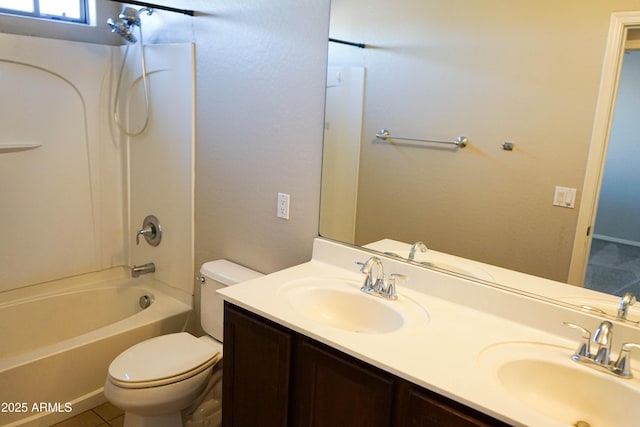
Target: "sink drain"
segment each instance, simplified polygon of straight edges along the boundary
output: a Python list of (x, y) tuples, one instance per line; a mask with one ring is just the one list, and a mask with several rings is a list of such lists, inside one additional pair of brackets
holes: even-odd
[(579, 420), (572, 426), (577, 427), (590, 427), (590, 424), (587, 422), (582, 420)]

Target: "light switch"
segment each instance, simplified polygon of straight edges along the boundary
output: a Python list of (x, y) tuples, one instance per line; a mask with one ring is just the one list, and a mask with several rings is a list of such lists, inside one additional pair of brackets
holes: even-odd
[(554, 196), (553, 205), (568, 208), (574, 208), (577, 190), (575, 188), (571, 188), (556, 186)]

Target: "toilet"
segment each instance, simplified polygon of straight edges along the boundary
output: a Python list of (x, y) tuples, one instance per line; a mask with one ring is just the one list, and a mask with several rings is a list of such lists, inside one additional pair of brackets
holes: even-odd
[(200, 318), (202, 327), (207, 335), (199, 338), (185, 332), (176, 333), (155, 337), (134, 345), (117, 356), (110, 365), (104, 388), (105, 398), (125, 412), (124, 427), (183, 427), (183, 413), (198, 403), (216, 382), (220, 382), (221, 372), (213, 373), (222, 358), (223, 318), (223, 301), (215, 291), (221, 288), (258, 277), (262, 274), (225, 260), (218, 260), (204, 263), (201, 268), (201, 289)]

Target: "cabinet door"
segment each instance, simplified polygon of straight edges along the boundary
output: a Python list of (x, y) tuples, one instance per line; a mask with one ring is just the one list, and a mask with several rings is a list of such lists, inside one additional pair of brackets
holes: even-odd
[(225, 302), (223, 377), (223, 426), (228, 427), (234, 426), (239, 427), (258, 426), (271, 427), (286, 426), (288, 421), (289, 373), (292, 343), (291, 333), (275, 324), (264, 319), (257, 318), (252, 314)]
[(337, 352), (321, 344), (302, 338), (296, 342), (295, 390), (297, 403), (292, 410), (295, 427), (339, 427), (346, 426), (387, 427), (391, 426), (391, 420), (394, 386), (394, 380), (392, 376), (342, 353)]
[(508, 427), (509, 425), (455, 402), (404, 381), (399, 386), (399, 394), (395, 425), (403, 427)]

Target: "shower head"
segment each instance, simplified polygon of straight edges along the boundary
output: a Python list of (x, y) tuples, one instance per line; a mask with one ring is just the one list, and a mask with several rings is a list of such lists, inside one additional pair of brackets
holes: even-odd
[(130, 26), (135, 25), (140, 26), (141, 23), (139, 15), (139, 12), (135, 9), (131, 7), (124, 7), (119, 15), (119, 19), (124, 23)]
[(111, 28), (111, 32), (119, 34), (127, 41), (134, 44), (137, 40), (133, 33), (133, 27), (136, 26), (141, 27), (140, 14), (141, 12), (145, 12), (149, 15), (153, 14), (153, 9), (145, 8), (138, 10), (131, 7), (124, 7), (120, 13), (117, 21), (111, 18), (107, 19), (107, 24)]
[(109, 25), (111, 29), (111, 32), (116, 33), (123, 37), (127, 41), (134, 44), (137, 40), (133, 34), (131, 26), (127, 25), (120, 21), (114, 21), (111, 17), (107, 21), (107, 25)]

